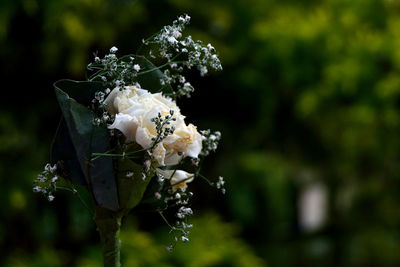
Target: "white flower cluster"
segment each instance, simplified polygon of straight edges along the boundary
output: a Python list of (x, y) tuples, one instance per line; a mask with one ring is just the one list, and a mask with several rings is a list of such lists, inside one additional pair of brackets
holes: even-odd
[(41, 193), (46, 196), (47, 200), (51, 202), (55, 199), (53, 194), (56, 190), (56, 183), (59, 179), (56, 173), (57, 168), (56, 165), (52, 166), (49, 163), (45, 165), (44, 170), (34, 181), (34, 183), (33, 192), (37, 193)]
[(184, 27), (190, 23), (190, 16), (186, 15), (181, 15), (178, 19), (173, 21), (173, 25), (164, 26), (162, 30), (150, 41), (144, 41), (145, 44), (151, 43), (155, 43), (159, 45), (159, 55), (166, 59), (171, 60), (173, 55), (170, 50), (175, 50), (175, 52), (180, 52), (181, 50), (180, 48), (181, 44), (179, 40), (182, 36), (182, 31), (186, 28)]
[[(95, 72), (90, 79), (92, 81), (100, 81), (104, 83), (108, 88), (121, 87), (128, 85), (133, 84), (137, 75), (141, 69), (140, 65), (135, 62), (135, 58), (132, 56), (127, 56), (122, 58), (118, 58), (115, 53), (119, 50), (114, 46), (110, 49), (109, 53), (102, 58), (95, 56), (94, 62), (87, 65), (88, 70), (95, 71)], [(104, 93), (107, 94), (109, 93), (110, 89), (108, 89), (101, 95), (96, 96), (95, 101), (97, 101), (101, 104), (104, 99)]]
[(218, 146), (219, 142), (221, 138), (221, 134), (219, 131), (211, 132), (211, 130), (207, 129), (209, 130), (204, 130), (199, 133), (201, 133), (203, 137), (203, 141), (202, 144), (203, 148), (200, 154), (200, 155), (204, 157), (209, 155), (210, 152), (215, 152)]
[(226, 190), (224, 186), (225, 185), (225, 181), (223, 177), (221, 176), (219, 176), (218, 181), (217, 180), (216, 185), (217, 189), (220, 189), (223, 194), (225, 194)]
[(194, 193), (185, 191), (183, 188), (178, 188), (177, 191), (171, 190), (168, 192), (170, 196), (165, 198), (167, 205), (180, 207), (176, 211), (175, 215), (176, 221), (174, 225), (169, 225), (171, 229), (171, 232), (177, 233), (179, 235), (174, 237), (174, 244), (169, 246), (167, 250), (172, 251), (178, 241), (184, 242), (184, 243), (189, 241), (188, 235), (190, 234), (190, 229), (194, 226), (188, 222), (189, 217), (193, 215), (193, 211), (190, 207), (186, 206), (189, 205), (189, 201)]
[(192, 209), (184, 206), (181, 206), (178, 211), (176, 215), (179, 219), (183, 219), (187, 217), (188, 216), (193, 215), (193, 213)]
[(195, 67), (200, 71), (200, 75), (203, 76), (208, 73), (209, 69), (213, 69), (218, 71), (222, 69), (221, 63), (217, 55), (214, 47), (210, 44), (204, 46), (200, 40), (194, 41), (191, 36), (183, 37), (183, 31), (190, 21), (190, 16), (184, 15), (175, 20), (174, 20), (172, 25), (164, 26), (160, 32), (149, 40), (144, 41), (145, 44), (154, 44), (157, 46), (156, 51), (150, 50), (149, 55), (152, 57), (160, 56), (168, 61), (170, 69), (164, 71), (164, 78), (160, 80), (163, 85), (168, 84), (177, 84), (177, 90), (174, 95), (175, 97), (180, 96), (185, 96), (190, 97), (190, 94), (194, 91), (193, 87), (181, 74), (185, 67), (189, 69)]

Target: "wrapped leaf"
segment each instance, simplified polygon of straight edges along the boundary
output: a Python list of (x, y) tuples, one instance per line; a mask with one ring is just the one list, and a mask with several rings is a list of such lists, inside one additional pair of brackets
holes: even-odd
[(148, 176), (144, 181), (142, 178), (143, 166), (136, 163), (131, 160), (125, 158), (118, 161), (118, 182), (119, 194), (120, 208), (123, 213), (127, 213), (133, 208), (139, 204), (143, 197), (143, 195), (151, 179)]
[[(84, 173), (87, 182), (91, 187), (94, 198), (99, 206), (112, 210), (118, 210), (118, 195), (116, 181), (113, 169), (112, 159), (108, 157), (102, 157), (92, 162), (90, 160), (91, 153), (102, 153), (108, 149), (109, 139), (107, 128), (104, 126), (94, 126), (93, 121), (95, 117), (93, 113), (87, 108), (79, 103), (68, 95), (65, 91), (69, 92), (85, 103), (88, 103), (93, 98), (86, 92), (99, 90), (98, 83), (82, 82), (76, 82), (66, 80), (55, 83), (55, 90), (68, 130), (69, 136), (75, 150), (77, 159), (81, 168), (82, 173)], [(62, 153), (58, 153), (59, 157), (62, 158)]]
[(63, 178), (67, 179), (74, 183), (74, 184), (87, 185), (85, 175), (80, 166), (79, 160), (78, 160), (75, 148), (73, 144), (70, 136), (68, 130), (65, 120), (61, 118), (55, 137), (52, 144), (51, 157), (51, 163), (55, 164), (62, 161), (62, 165), (57, 167), (60, 169), (59, 171)]
[(59, 89), (63, 91), (71, 98), (72, 98), (79, 103), (85, 106), (90, 105), (94, 97), (96, 91), (103, 91), (107, 88), (100, 82), (78, 81), (71, 80), (67, 79), (63, 79), (58, 81), (54, 83), (54, 87)]

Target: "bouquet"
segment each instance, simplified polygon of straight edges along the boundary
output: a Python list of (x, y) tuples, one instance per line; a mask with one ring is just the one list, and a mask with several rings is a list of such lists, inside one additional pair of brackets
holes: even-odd
[[(187, 242), (189, 230), (192, 226), (187, 220), (193, 212), (189, 205), (192, 192), (188, 190), (188, 183), (199, 177), (225, 192), (224, 179), (220, 176), (215, 183), (207, 180), (200, 172), (203, 160), (209, 153), (216, 150), (221, 134), (209, 130), (199, 131), (195, 125), (187, 123), (176, 102), (178, 97), (189, 97), (195, 89), (182, 73), (186, 70), (196, 68), (202, 77), (210, 70), (222, 70), (221, 63), (212, 44), (205, 45), (200, 41), (194, 41), (191, 36), (184, 37), (182, 33), (190, 20), (189, 15), (182, 15), (169, 26), (163, 27), (160, 31), (143, 41), (136, 54), (117, 57), (117, 47), (112, 47), (107, 55), (101, 58), (95, 54), (94, 62), (87, 65), (88, 77), (86, 81), (60, 80), (54, 84), (55, 92), (62, 114), (52, 147), (51, 160), (34, 182), (33, 191), (42, 194), (50, 201), (54, 201), (54, 193), (59, 190), (68, 190), (81, 199), (87, 207), (92, 206), (93, 216), (103, 247), (104, 266), (120, 266), (120, 246), (119, 233), (123, 217), (139, 204), (146, 204), (161, 215), (175, 234), (173, 243), (167, 248), (171, 251), (178, 241)], [(162, 213), (167, 209), (174, 209), (177, 221), (173, 224), (169, 223)], [(84, 186), (90, 194), (91, 203), (84, 202), (77, 187)]]

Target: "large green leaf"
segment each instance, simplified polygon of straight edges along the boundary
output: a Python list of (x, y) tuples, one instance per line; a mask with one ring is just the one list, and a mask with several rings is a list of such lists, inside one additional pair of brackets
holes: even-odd
[(71, 80), (67, 79), (63, 79), (58, 81), (54, 83), (54, 87), (59, 89), (65, 92), (68, 96), (84, 106), (90, 105), (94, 97), (96, 91), (105, 91), (105, 86), (100, 82), (78, 81)]
[(87, 90), (94, 90), (97, 83), (93, 83), (86, 82), (82, 83), (70, 81), (55, 83), (55, 90), (68, 130), (69, 135), (76, 153), (78, 161), (82, 171), (85, 175), (86, 179), (91, 186), (95, 200), (99, 206), (112, 210), (118, 210), (118, 198), (117, 187), (113, 168), (112, 159), (108, 157), (101, 157), (92, 162), (89, 162), (91, 153), (104, 153), (108, 148), (109, 142), (108, 129), (104, 126), (93, 126), (94, 114), (87, 108), (74, 100), (65, 91), (70, 92), (78, 97), (85, 102), (90, 101), (93, 97), (88, 96), (88, 94), (81, 92), (86, 86)]
[[(121, 211), (126, 214), (133, 208), (139, 204), (143, 197), (143, 195), (151, 179), (149, 177), (144, 180), (142, 178), (143, 166), (136, 163), (128, 159), (120, 159), (118, 162), (118, 178), (119, 198)], [(128, 175), (128, 173), (132, 173), (132, 176)]]
[(55, 137), (52, 144), (51, 155), (51, 163), (55, 164), (62, 161), (62, 165), (57, 167), (62, 177), (69, 180), (75, 184), (87, 185), (85, 175), (80, 166), (80, 165), (75, 148), (73, 144), (64, 118), (61, 118)]
[[(52, 144), (51, 155), (51, 159), (52, 165), (62, 160), (61, 172), (64, 178), (68, 179), (75, 184), (88, 185), (85, 176), (85, 170), (82, 171), (77, 155), (77, 153), (71, 139), (67, 125), (63, 116), (61, 119)], [(69, 97), (86, 106), (90, 104), (96, 91), (103, 90), (104, 86), (98, 82), (75, 81), (71, 80), (66, 79), (55, 82), (54, 86), (67, 93)]]
[(141, 86), (143, 88), (153, 93), (159, 92), (172, 93), (173, 91), (172, 87), (169, 85), (162, 86), (160, 80), (166, 76), (151, 62), (143, 56), (137, 55), (129, 55), (121, 58), (122, 61), (127, 60), (131, 57), (135, 57), (135, 63), (140, 65), (142, 73), (148, 72), (144, 74), (139, 73), (137, 77), (137, 81)]
[[(92, 188), (97, 201), (97, 204), (102, 207), (108, 208), (112, 210), (117, 210), (119, 207), (117, 183), (116, 182), (116, 177), (113, 166), (113, 161), (111, 157), (100, 157), (90, 163), (91, 165), (89, 172), (91, 183)], [(93, 153), (103, 153), (109, 149), (108, 144), (109, 146), (110, 139), (108, 131), (106, 127), (93, 126), (93, 132), (91, 138), (91, 144), (90, 151)]]

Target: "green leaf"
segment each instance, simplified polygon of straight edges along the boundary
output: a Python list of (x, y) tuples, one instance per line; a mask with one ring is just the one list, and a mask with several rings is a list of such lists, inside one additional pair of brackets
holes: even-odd
[[(151, 179), (150, 178), (142, 179), (143, 166), (136, 163), (128, 159), (120, 159), (118, 162), (118, 178), (119, 198), (121, 211), (126, 214), (133, 208), (139, 204), (143, 197), (143, 195)], [(134, 176), (128, 177), (127, 175), (128, 172), (132, 172)]]
[[(109, 143), (108, 129), (104, 126), (93, 126), (94, 114), (87, 108), (77, 102), (61, 89), (56, 86), (60, 83), (56, 83), (55, 92), (64, 117), (73, 146), (76, 152), (77, 159), (82, 171), (85, 175), (87, 180), (91, 187), (93, 195), (98, 205), (114, 211), (118, 209), (118, 195), (115, 177), (113, 170), (112, 158), (102, 157), (92, 162), (89, 161), (91, 153), (102, 153), (107, 150)], [(93, 90), (95, 83), (80, 83), (70, 81), (60, 84), (64, 86), (69, 84), (72, 87), (66, 90), (79, 97), (83, 101), (87, 101), (92, 98), (81, 92), (85, 88), (81, 87), (85, 84), (88, 90)]]
[(133, 55), (127, 56), (121, 58), (120, 60), (125, 60), (132, 56), (135, 58), (135, 63), (140, 65), (141, 69), (140, 71), (143, 72), (151, 70), (153, 71), (147, 73), (138, 75), (137, 77), (137, 81), (141, 86), (143, 88), (147, 90), (152, 93), (161, 92), (161, 91), (167, 93), (172, 93), (173, 91), (172, 87), (169, 85), (162, 86), (160, 80), (166, 76), (151, 62), (143, 56), (137, 55)]
[(99, 91), (103, 91), (107, 88), (100, 82), (78, 81), (71, 80), (67, 79), (63, 79), (58, 81), (54, 83), (54, 87), (59, 89), (66, 93), (70, 98), (72, 98), (79, 103), (85, 106), (90, 105), (94, 97), (95, 92)]
[(68, 129), (64, 118), (61, 118), (55, 137), (52, 144), (51, 155), (51, 163), (55, 164), (60, 161), (62, 161), (62, 166), (58, 166), (58, 171), (60, 175), (64, 178), (69, 180), (75, 184), (87, 185), (86, 179), (84, 173), (81, 168), (77, 156), (77, 154), (68, 131)]
[[(89, 170), (89, 173), (91, 181), (91, 185), (98, 205), (102, 207), (108, 208), (114, 211), (119, 208), (118, 199), (118, 192), (115, 174), (113, 166), (113, 161), (111, 157), (101, 157), (91, 162), (91, 166)], [(107, 151), (109, 145), (110, 139), (108, 131), (106, 127), (93, 126), (93, 131), (91, 139), (91, 144), (90, 151), (93, 153), (101, 153)]]

